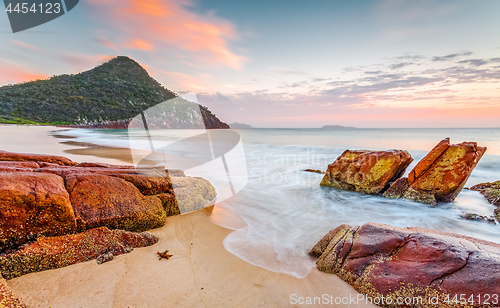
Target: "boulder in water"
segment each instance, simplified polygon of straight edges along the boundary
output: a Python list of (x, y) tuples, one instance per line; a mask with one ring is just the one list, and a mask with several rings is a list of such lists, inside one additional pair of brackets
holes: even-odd
[(364, 150), (346, 150), (333, 163), (329, 165), (323, 178), (320, 185), (339, 189), (348, 190), (372, 194), (378, 194), (385, 188), (388, 183), (394, 181), (403, 175), (407, 167), (413, 160), (408, 152), (403, 150), (374, 151)]

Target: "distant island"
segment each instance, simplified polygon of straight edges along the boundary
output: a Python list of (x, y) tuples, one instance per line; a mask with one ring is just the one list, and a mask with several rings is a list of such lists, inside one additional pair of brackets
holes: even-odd
[(347, 126), (337, 125), (326, 125), (321, 128), (323, 129), (337, 130), (346, 129), (356, 129), (356, 127)]
[[(90, 128), (126, 128), (131, 119), (145, 110), (162, 102), (175, 98), (182, 100), (177, 94), (162, 86), (159, 82), (152, 78), (144, 68), (131, 58), (124, 56), (119, 56), (90, 70), (76, 74), (54, 76), (45, 80), (39, 80), (0, 87), (0, 123), (16, 124), (63, 125)], [(206, 128), (230, 128), (227, 124), (222, 122), (205, 107), (197, 104), (185, 101), (184, 105), (200, 111)], [(189, 128), (188, 120), (177, 116), (173, 113), (165, 115), (166, 125), (171, 128)]]
[(235, 122), (235, 123), (228, 124), (230, 125), (228, 126), (232, 129), (250, 129), (254, 128), (250, 125)]

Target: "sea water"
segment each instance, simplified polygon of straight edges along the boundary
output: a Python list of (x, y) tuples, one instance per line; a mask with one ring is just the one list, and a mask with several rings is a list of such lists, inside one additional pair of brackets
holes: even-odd
[[(236, 162), (246, 166), (247, 183), (243, 189), (233, 196), (216, 204), (212, 218), (213, 223), (235, 230), (223, 240), (224, 247), (231, 253), (252, 264), (277, 272), (286, 273), (299, 278), (305, 277), (315, 265), (308, 252), (327, 232), (344, 223), (354, 226), (370, 222), (377, 222), (399, 227), (420, 227), (466, 235), (495, 242), (500, 242), (500, 225), (465, 220), (460, 217), (463, 212), (492, 216), (495, 208), (479, 192), (463, 190), (453, 203), (441, 203), (436, 207), (400, 199), (396, 200), (318, 186), (324, 175), (302, 171), (306, 168), (324, 170), (346, 149), (404, 149), (410, 152), (414, 160), (407, 173), (443, 138), (450, 137), (452, 143), (475, 141), (480, 146), (487, 146), (488, 150), (474, 170), (465, 187), (470, 187), (477, 183), (500, 180), (500, 129), (496, 128), (469, 129), (349, 129), (335, 130), (313, 129), (258, 129), (234, 130), (240, 135), (245, 154)], [(126, 147), (132, 146), (149, 150), (149, 143), (140, 136), (129, 135), (127, 130), (70, 130), (62, 133), (74, 137), (76, 141), (87, 142), (105, 146)], [(163, 131), (151, 131), (151, 138), (169, 143), (185, 138), (183, 130)], [(211, 180), (213, 173), (209, 168), (189, 176), (200, 176)], [(215, 178), (212, 182), (218, 191), (218, 183)], [(129, 138), (136, 139), (130, 144)]]

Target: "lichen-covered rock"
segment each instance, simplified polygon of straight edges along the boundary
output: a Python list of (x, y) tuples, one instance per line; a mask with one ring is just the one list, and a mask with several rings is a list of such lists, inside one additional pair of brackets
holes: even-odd
[(173, 192), (177, 206), (174, 205), (174, 209), (178, 208), (181, 214), (202, 209), (215, 199), (216, 195), (215, 189), (210, 182), (202, 178), (196, 177), (171, 177)]
[(0, 150), (0, 161), (27, 161), (42, 162), (53, 163), (59, 165), (68, 166), (72, 166), (78, 164), (65, 157), (59, 156), (44, 155), (36, 154), (14, 153)]
[(181, 214), (177, 200), (174, 194), (172, 193), (162, 193), (155, 195), (155, 196), (160, 199), (167, 216), (172, 216)]
[(95, 174), (75, 173), (65, 176), (66, 187), (69, 193), (70, 199), (81, 230), (102, 226), (108, 227), (112, 229), (121, 229), (131, 231), (143, 231), (163, 226), (165, 224), (166, 214), (161, 202), (156, 196), (145, 196), (131, 183), (117, 177)]
[(129, 252), (134, 248), (149, 246), (155, 244), (158, 240), (155, 236), (147, 232), (136, 233), (120, 230), (110, 230), (105, 227), (101, 227), (88, 230), (82, 233), (68, 235), (55, 237), (40, 237), (34, 242), (27, 244), (15, 250), (6, 253), (0, 254), (0, 272), (7, 279), (11, 279), (29, 273), (58, 268), (94, 259), (105, 254), (111, 254), (114, 256)]
[(475, 142), (465, 142), (458, 144), (450, 144), (448, 137), (433, 148), (415, 167), (410, 173), (408, 179), (409, 188), (405, 192), (402, 197), (408, 199), (418, 202), (429, 204), (437, 204), (437, 202), (449, 202), (453, 201), (462, 189), (473, 170), (485, 152), (486, 147), (478, 147)]
[[(421, 302), (414, 306), (421, 307), (484, 307), (485, 297), (500, 293), (500, 245), (498, 244), (459, 235), (420, 228), (398, 228), (376, 223), (367, 223), (360, 227), (341, 226), (327, 234), (309, 253), (314, 256), (319, 256), (316, 267), (322, 271), (336, 274), (351, 285), (358, 291), (373, 298), (386, 298), (385, 307), (403, 307), (396, 302), (398, 297), (420, 298)], [(463, 294), (467, 299), (473, 296), (475, 301), (466, 304), (451, 301), (456, 294)], [(438, 296), (438, 305), (429, 301), (430, 297)]]
[(399, 150), (379, 151), (357, 150), (346, 150), (333, 163), (328, 166), (326, 173), (321, 182), (320, 185), (334, 188), (354, 191), (372, 194), (378, 194), (384, 189), (387, 183), (394, 181), (403, 175), (408, 166), (413, 160), (407, 151)]
[(469, 189), (471, 190), (478, 191), (484, 196), (487, 198), (488, 202), (498, 207), (500, 207), (500, 181), (495, 181), (497, 182), (489, 183), (483, 183), (475, 185), (474, 186)]
[(23, 243), (40, 235), (51, 236), (76, 232), (76, 221), (72, 206), (62, 178), (53, 174), (44, 174), (29, 172), (0, 172), (0, 249), (9, 246)]
[(26, 306), (19, 297), (18, 297), (11, 291), (6, 282), (0, 274), (0, 308), (26, 308)]

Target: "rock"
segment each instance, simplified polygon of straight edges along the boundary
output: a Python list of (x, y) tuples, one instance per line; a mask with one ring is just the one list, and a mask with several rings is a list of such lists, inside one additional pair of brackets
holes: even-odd
[(489, 217), (487, 216), (481, 215), (474, 213), (463, 213), (461, 216), (461, 218), (468, 220), (486, 222), (496, 224), (495, 218), (493, 216)]
[(0, 161), (0, 172), (31, 172), (40, 167), (39, 166), (36, 162), (27, 161), (29, 162), (8, 161)]
[(174, 192), (175, 200), (177, 203), (177, 207), (181, 214), (202, 209), (215, 200), (216, 194), (215, 188), (210, 183), (210, 182), (202, 178), (196, 177), (171, 177), (172, 185)]
[(500, 181), (495, 181), (497, 182), (489, 183), (483, 183), (475, 185), (474, 186), (469, 189), (471, 190), (478, 191), (484, 196), (487, 198), (488, 202), (498, 207), (500, 207)]
[(0, 274), (0, 308), (26, 308), (26, 306), (19, 297), (18, 297), (11, 291), (6, 282)]
[(76, 232), (76, 221), (72, 206), (62, 178), (53, 174), (45, 174), (29, 172), (0, 172), (0, 250), (6, 246), (21, 244), (31, 239), (42, 235), (51, 236)]
[(96, 174), (74, 173), (65, 176), (66, 187), (69, 193), (70, 199), (72, 204), (81, 230), (92, 228), (100, 226), (105, 226), (112, 229), (119, 229), (131, 231), (144, 231), (150, 229), (161, 227), (165, 224), (166, 214), (161, 202), (157, 197), (151, 196), (145, 196), (131, 183), (117, 177)]
[(399, 178), (383, 193), (383, 197), (395, 199), (401, 198), (406, 190), (407, 190), (409, 186), (407, 178)]
[(62, 166), (52, 167), (54, 166), (42, 167), (44, 168), (35, 169), (35, 172), (56, 174), (60, 176), (68, 175), (69, 174), (82, 173), (107, 174), (135, 174), (136, 170), (132, 168), (128, 169), (117, 168), (117, 169), (112, 168), (100, 167), (86, 167)]
[(379, 151), (357, 150), (346, 150), (333, 163), (328, 166), (326, 173), (320, 184), (321, 185), (341, 189), (373, 194), (377, 194), (382, 192), (388, 182), (394, 181), (403, 175), (407, 167), (413, 160), (407, 151), (399, 150)]
[[(322, 271), (336, 274), (342, 279), (352, 285), (357, 291), (373, 298), (386, 298), (385, 307), (402, 307), (397, 302), (398, 297), (414, 297), (423, 300), (417, 307), (437, 307), (428, 301), (430, 297), (438, 296), (443, 307), (463, 307), (463, 303), (452, 303), (453, 295), (462, 293), (467, 299), (472, 295), (476, 302), (470, 307), (480, 307), (478, 296), (484, 301), (486, 294), (500, 294), (500, 245), (490, 242), (454, 234), (419, 228), (398, 228), (376, 223), (368, 223), (359, 227), (341, 226), (327, 234), (309, 253), (314, 256), (319, 256), (316, 267)], [(450, 305), (444, 305), (447, 295)]]
[(136, 168), (132, 165), (116, 165), (104, 163), (98, 163), (86, 162), (85, 162), (75, 165), (75, 167), (97, 167), (104, 168), (123, 169), (133, 169)]
[(307, 172), (311, 172), (316, 173), (324, 174), (326, 173), (320, 170), (314, 169), (306, 169), (303, 171)]
[(172, 191), (172, 185), (170, 177), (157, 175), (146, 176), (142, 174), (137, 174), (110, 174), (110, 176), (118, 177), (127, 181), (133, 184), (139, 189), (142, 194), (147, 195), (154, 195), (158, 194)]
[(155, 236), (147, 232), (136, 233), (120, 230), (111, 230), (103, 227), (88, 230), (82, 233), (68, 235), (55, 237), (40, 237), (34, 242), (30, 243), (18, 248), (17, 250), (6, 253), (0, 254), (0, 272), (7, 279), (11, 279), (29, 273), (58, 268), (94, 259), (105, 254), (110, 254), (114, 256), (129, 252), (134, 248), (150, 246), (154, 244), (159, 240)]
[(172, 193), (164, 193), (155, 195), (158, 199), (159, 198), (162, 203), (162, 204), (167, 216), (172, 216), (181, 214), (177, 200), (174, 194)]
[(408, 199), (418, 202), (435, 205), (439, 202), (452, 202), (460, 192), (464, 186), (471, 173), (485, 152), (486, 147), (478, 147), (475, 142), (466, 142), (450, 145), (448, 137), (433, 148), (415, 167), (410, 173), (408, 179), (409, 188), (403, 193), (402, 197)]
[(5, 151), (0, 151), (0, 161), (23, 161), (46, 162), (64, 166), (72, 166), (78, 164), (65, 157), (59, 156), (44, 155), (36, 154), (13, 153)]

